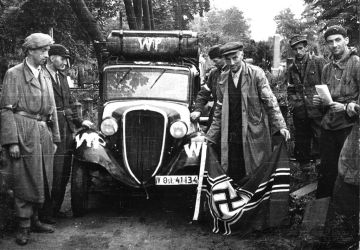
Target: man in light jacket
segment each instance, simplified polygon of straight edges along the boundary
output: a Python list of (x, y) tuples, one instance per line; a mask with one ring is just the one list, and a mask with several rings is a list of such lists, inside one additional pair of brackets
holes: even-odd
[(238, 42), (229, 42), (221, 47), (221, 53), (225, 58), (226, 62), (230, 69), (220, 75), (217, 94), (218, 98), (217, 105), (215, 109), (213, 121), (207, 134), (206, 139), (214, 143), (221, 143), (221, 165), (231, 178), (236, 182), (247, 176), (251, 175), (261, 164), (265, 160), (270, 156), (272, 149), (271, 134), (269, 123), (270, 122), (273, 133), (279, 132), (288, 140), (290, 136), (276, 98), (272, 92), (267, 79), (263, 70), (256, 66), (250, 65), (243, 61), (243, 44)]
[(5, 149), (7, 164), (11, 164), (13, 177), (13, 187), (16, 215), (18, 219), (18, 231), (16, 237), (16, 242), (21, 245), (26, 245), (29, 239), (30, 225), (34, 232), (51, 233), (55, 230), (49, 225), (41, 223), (38, 218), (38, 211), (45, 199), (51, 192), (53, 172), (53, 156), (56, 149), (56, 143), (60, 142), (56, 108), (50, 75), (40, 66), (45, 63), (48, 56), (48, 52), (53, 41), (49, 34), (35, 33), (27, 37), (23, 45), (27, 55), (23, 62), (9, 69), (4, 78), (2, 95), (0, 100), (1, 116), (1, 144)]

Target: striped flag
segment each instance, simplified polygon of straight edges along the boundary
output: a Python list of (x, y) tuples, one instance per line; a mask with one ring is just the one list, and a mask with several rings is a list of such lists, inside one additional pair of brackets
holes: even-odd
[(289, 204), (288, 204), (290, 177), (289, 159), (287, 154), (285, 141), (283, 141), (275, 146), (271, 157), (265, 162), (250, 176), (245, 178), (238, 183), (234, 183), (232, 179), (226, 175), (219, 162), (214, 149), (209, 144), (208, 149), (202, 191), (206, 193), (208, 203), (210, 212), (213, 219), (213, 232), (228, 235), (234, 233), (238, 233), (245, 234), (255, 230), (262, 230), (271, 227), (289, 224), (288, 215)]

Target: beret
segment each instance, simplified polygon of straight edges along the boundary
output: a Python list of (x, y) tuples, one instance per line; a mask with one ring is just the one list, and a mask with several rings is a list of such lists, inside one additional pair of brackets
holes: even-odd
[(63, 57), (70, 58), (70, 53), (68, 49), (62, 45), (60, 44), (52, 44), (50, 47), (49, 53), (48, 51), (49, 56), (54, 55), (62, 56)]
[(335, 26), (331, 26), (325, 31), (324, 36), (325, 40), (326, 40), (328, 36), (337, 34), (341, 35), (345, 37), (347, 37), (347, 33), (346, 29), (339, 25), (333, 25)]
[(26, 49), (30, 49), (32, 50), (37, 49), (48, 46), (54, 43), (53, 38), (50, 36), (46, 34), (42, 33), (34, 33), (25, 38), (23, 45), (24, 48)]
[(297, 44), (303, 42), (305, 42), (307, 45), (307, 39), (306, 35), (301, 35), (297, 34), (299, 35), (293, 35), (295, 36), (291, 37), (290, 42), (290, 46), (292, 47)]
[(226, 55), (229, 54), (234, 53), (243, 49), (243, 44), (240, 42), (229, 42), (220, 47), (220, 51), (222, 55)]
[(220, 45), (214, 45), (216, 46), (212, 46), (209, 50), (208, 54), (210, 58), (211, 59), (215, 58), (220, 57), (222, 56), (220, 52)]

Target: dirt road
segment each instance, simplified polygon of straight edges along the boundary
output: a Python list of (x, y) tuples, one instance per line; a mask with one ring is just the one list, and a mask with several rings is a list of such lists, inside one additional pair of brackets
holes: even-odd
[(138, 198), (129, 203), (124, 207), (120, 207), (119, 203), (97, 199), (91, 210), (86, 216), (79, 218), (71, 218), (70, 199), (68, 194), (61, 210), (67, 211), (69, 218), (59, 219), (56, 225), (56, 232), (52, 234), (31, 234), (31, 240), (27, 246), (23, 247), (15, 245), (13, 232), (6, 233), (4, 238), (0, 239), (0, 249), (8, 250), (15, 249), (32, 249), (36, 250), (51, 249), (77, 250), (88, 249), (157, 249), (276, 249), (293, 249), (295, 240), (291, 238), (284, 238), (284, 232), (271, 232), (243, 237), (237, 236), (224, 236), (211, 233), (211, 223), (191, 223), (192, 210), (180, 201), (172, 201), (170, 205), (158, 200), (147, 201)]

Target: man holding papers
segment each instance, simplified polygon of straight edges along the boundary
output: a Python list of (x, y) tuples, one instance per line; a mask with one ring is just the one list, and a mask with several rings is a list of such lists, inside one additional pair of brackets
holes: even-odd
[[(359, 95), (360, 73), (360, 60), (356, 53), (356, 49), (348, 47), (349, 40), (346, 30), (340, 26), (331, 26), (326, 31), (324, 35), (327, 45), (331, 53), (331, 61), (325, 65), (322, 74), (322, 84), (328, 87), (333, 102), (328, 103), (318, 95), (315, 95), (313, 99), (314, 105), (324, 106), (324, 113), (321, 124), (320, 150), (321, 164), (319, 172), (318, 187), (316, 197), (320, 198), (332, 196), (334, 185), (338, 171), (338, 163), (339, 155), (344, 143), (356, 120), (356, 115), (355, 106)], [(323, 94), (323, 89), (319, 89), (319, 94)]]

